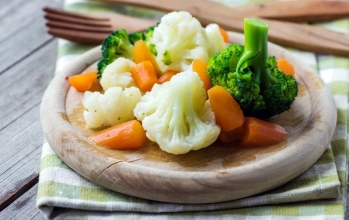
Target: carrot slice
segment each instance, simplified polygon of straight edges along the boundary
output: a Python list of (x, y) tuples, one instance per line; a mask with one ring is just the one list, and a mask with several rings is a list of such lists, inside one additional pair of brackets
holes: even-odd
[(147, 60), (151, 62), (155, 70), (158, 77), (159, 77), (163, 74), (162, 73), (153, 55), (149, 49), (146, 45), (146, 44), (143, 40), (139, 40), (134, 44), (133, 57), (133, 61), (137, 64)]
[(135, 120), (125, 122), (121, 123), (114, 126), (98, 132), (90, 138), (88, 138), (97, 144), (110, 148), (117, 149), (126, 149), (139, 148), (143, 146), (146, 142), (146, 136), (145, 131), (139, 121)]
[(97, 72), (87, 72), (89, 73), (85, 73), (77, 75), (71, 76), (69, 77), (69, 81), (70, 85), (80, 92), (84, 92), (88, 90), (92, 87), (93, 83), (95, 80), (97, 76)]
[(216, 122), (221, 128), (222, 131), (230, 131), (235, 129), (243, 125), (245, 117), (239, 105), (231, 95), (228, 91), (226, 91), (223, 87), (216, 85), (207, 91), (208, 96), (215, 116)]
[(229, 38), (228, 34), (226, 30), (220, 27), (219, 28), (220, 34), (221, 34), (223, 38), (225, 43), (228, 43), (229, 42)]
[(206, 73), (207, 71), (207, 63), (205, 61), (197, 59), (196, 58), (193, 62), (192, 67), (194, 72), (196, 72), (199, 76), (201, 80), (203, 83), (203, 87), (204, 87), (206, 91), (211, 88), (211, 83), (210, 79), (207, 75)]
[(158, 84), (163, 84), (165, 82), (170, 81), (170, 80), (174, 75), (178, 73), (178, 72), (173, 70), (169, 70), (165, 72), (158, 80)]
[(254, 147), (255, 146), (260, 146), (271, 145), (276, 144), (282, 141), (286, 138), (288, 134), (285, 129), (281, 126), (274, 123), (269, 122), (265, 121), (252, 117), (246, 117), (245, 120), (243, 127), (244, 131), (244, 133), (240, 141), (241, 145)]
[(146, 92), (151, 90), (154, 84), (157, 83), (158, 79), (152, 64), (150, 61), (142, 61), (142, 62), (135, 65), (131, 70), (131, 74), (137, 85), (142, 92)]
[(287, 75), (291, 75), (294, 79), (294, 73), (295, 75), (294, 68), (286, 59), (282, 58), (277, 60), (277, 64), (278, 68), (282, 71)]
[(221, 142), (226, 144), (231, 143), (238, 142), (240, 140), (241, 136), (243, 133), (243, 127), (241, 126), (233, 130), (229, 131), (221, 131), (218, 137), (218, 138)]

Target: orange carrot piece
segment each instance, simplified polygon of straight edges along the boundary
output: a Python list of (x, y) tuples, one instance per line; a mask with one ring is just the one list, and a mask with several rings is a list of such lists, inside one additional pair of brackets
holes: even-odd
[(146, 44), (143, 40), (139, 40), (134, 44), (133, 57), (133, 61), (137, 64), (147, 60), (151, 62), (153, 66), (158, 77), (159, 77), (163, 74), (162, 73), (155, 59), (155, 58), (146, 45)]
[(206, 62), (202, 60), (197, 59), (195, 60), (194, 60), (192, 65), (193, 71), (197, 73), (198, 74), (200, 78), (203, 83), (203, 87), (204, 87), (206, 91), (210, 89), (211, 87), (211, 83), (210, 79), (207, 75), (206, 73), (207, 71), (207, 64)]
[(140, 122), (136, 120), (132, 120), (130, 121), (124, 122), (98, 132), (91, 137), (89, 139), (96, 143), (96, 144), (115, 149), (128, 149), (139, 148), (143, 146), (146, 142), (146, 136), (145, 131), (142, 126)]
[(71, 76), (69, 77), (69, 81), (70, 85), (80, 92), (84, 92), (88, 90), (92, 87), (94, 81), (96, 80), (97, 76), (97, 72), (86, 72), (88, 73), (84, 73), (77, 75)]
[(228, 43), (229, 42), (229, 38), (228, 34), (226, 30), (220, 27), (219, 28), (220, 34), (221, 34), (223, 38), (225, 43)]
[(277, 64), (278, 68), (282, 71), (287, 75), (291, 75), (294, 79), (294, 73), (295, 75), (294, 68), (286, 59), (282, 58), (281, 58), (277, 60)]
[(226, 144), (231, 143), (238, 142), (240, 140), (241, 136), (243, 133), (243, 127), (241, 126), (233, 130), (229, 131), (221, 131), (218, 137), (218, 138), (221, 142)]
[(170, 80), (174, 75), (178, 73), (178, 72), (173, 70), (169, 70), (165, 72), (158, 80), (158, 84), (163, 84), (165, 82), (170, 81)]
[(222, 131), (230, 131), (235, 129), (243, 125), (245, 117), (239, 105), (228, 91), (226, 91), (223, 87), (216, 85), (207, 91), (208, 96), (215, 116), (216, 122), (221, 128)]
[(252, 147), (259, 146), (263, 146), (276, 144), (282, 141), (286, 138), (288, 134), (286, 130), (281, 126), (274, 123), (269, 122), (265, 121), (252, 117), (246, 117), (245, 120), (243, 127), (244, 131), (244, 133), (240, 141), (241, 145), (244, 146), (248, 146)]
[(135, 65), (131, 70), (131, 74), (137, 85), (142, 92), (146, 92), (151, 90), (154, 84), (157, 83), (158, 79), (152, 64), (150, 61), (142, 61), (142, 62)]

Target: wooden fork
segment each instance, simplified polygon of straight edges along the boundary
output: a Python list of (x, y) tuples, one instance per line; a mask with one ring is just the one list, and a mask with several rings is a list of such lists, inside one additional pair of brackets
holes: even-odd
[(106, 37), (115, 30), (122, 28), (124, 28), (128, 33), (146, 30), (150, 26), (154, 25), (159, 21), (148, 19), (142, 19), (120, 14), (105, 14), (107, 13), (89, 15), (81, 13), (70, 12), (54, 8), (44, 7), (43, 10), (47, 13), (43, 16), (48, 20), (46, 24), (49, 28), (48, 33), (53, 36), (69, 40), (75, 42), (87, 44), (101, 44)]
[[(152, 25), (156, 24), (156, 20), (148, 20), (117, 14), (84, 15), (79, 13), (66, 12), (58, 9), (44, 8), (47, 13), (44, 17), (50, 21), (46, 24), (49, 28), (48, 33), (54, 36), (81, 43), (95, 44), (99, 44), (103, 42), (104, 38), (114, 30), (121, 28), (125, 28), (128, 32), (141, 31)], [(349, 57), (349, 34), (339, 33), (312, 26), (288, 22), (273, 20), (263, 19), (262, 20), (269, 24), (269, 41), (285, 46), (315, 52)], [(204, 24), (211, 23), (216, 23), (225, 29), (243, 33), (243, 18), (238, 15), (230, 16), (231, 12), (228, 13), (227, 7), (217, 3), (206, 1), (201, 1), (200, 6), (194, 5), (195, 1), (187, 3), (188, 10)], [(113, 2), (126, 3), (134, 3), (146, 7), (155, 8), (155, 3), (161, 4), (156, 1), (144, 1), (132, 0), (128, 1), (122, 0), (113, 0)], [(180, 10), (181, 4), (177, 5), (178, 1), (184, 3), (188, 0), (175, 0), (176, 4), (170, 0), (173, 3), (165, 6), (157, 6), (157, 9), (165, 10), (171, 7)], [(218, 9), (222, 9), (220, 16), (213, 16), (213, 12)], [(213, 11), (207, 7), (217, 6)]]

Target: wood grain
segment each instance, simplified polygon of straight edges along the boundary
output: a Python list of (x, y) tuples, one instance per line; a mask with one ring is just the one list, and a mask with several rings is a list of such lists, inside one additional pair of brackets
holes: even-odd
[[(275, 117), (272, 121), (284, 126), (289, 133), (287, 140), (279, 144), (260, 148), (245, 148), (238, 146), (226, 146), (217, 142), (207, 148), (182, 155), (174, 155), (161, 151), (155, 143), (148, 141), (144, 147), (138, 150), (113, 150), (98, 146), (89, 141), (87, 137), (97, 131), (87, 128), (82, 117), (81, 93), (71, 89), (65, 77), (95, 68), (94, 64), (101, 56), (99, 46), (87, 53), (56, 77), (50, 84), (44, 96), (41, 111), (42, 126), (48, 141), (60, 158), (76, 171), (93, 182), (113, 190), (138, 197), (168, 202), (187, 203), (205, 203), (218, 202), (241, 198), (263, 192), (278, 186), (292, 179), (310, 167), (323, 153), (334, 131), (336, 120), (336, 111), (332, 97), (329, 91), (315, 73), (308, 67), (285, 50), (270, 43), (270, 53), (278, 57), (284, 57), (294, 64), (299, 85), (299, 93), (290, 111)], [(234, 42), (242, 43), (243, 39), (242, 35), (230, 33), (230, 39)]]
[[(41, 8), (44, 5), (49, 5), (53, 7), (60, 7), (64, 2), (55, 1), (33, 0), (34, 1), (16, 0), (6, 1), (0, 1), (0, 29), (1, 33), (0, 40), (0, 80), (1, 84), (0, 91), (0, 170), (0, 211), (5, 208), (17, 199), (38, 181), (38, 177), (40, 168), (40, 162), (41, 148), (44, 136), (41, 127), (39, 119), (39, 108), (43, 94), (48, 84), (53, 77), (53, 73), (55, 66), (57, 46), (57, 42), (47, 34), (42, 15)], [(38, 213), (35, 203), (31, 203), (30, 213)], [(9, 219), (9, 215), (4, 219)], [(36, 191), (32, 191), (32, 195)]]
[(36, 203), (36, 195), (38, 187), (38, 185), (36, 185), (31, 188), (19, 198), (0, 213), (0, 219), (24, 219), (39, 220), (43, 220), (44, 216), (40, 213), (39, 209), (35, 209)]
[[(268, 35), (271, 42), (285, 46), (318, 53), (322, 53), (349, 57), (349, 34), (338, 33), (314, 26), (308, 26), (300, 24), (280, 21), (263, 18), (261, 20), (267, 23), (269, 27), (269, 31)], [(123, 3), (127, 5), (134, 5), (168, 12), (171, 11), (188, 11), (204, 25), (211, 23), (215, 23), (228, 30), (243, 33), (243, 19), (246, 15), (236, 10), (227, 7), (222, 4), (207, 0), (195, 1), (179, 0), (175, 1), (167, 0), (103, 0), (103, 1), (115, 3)]]
[(238, 10), (240, 14), (247, 16), (255, 16), (270, 19), (298, 22), (315, 22), (333, 20), (341, 18), (349, 17), (349, 1), (323, 0), (310, 0), (304, 1), (290, 0), (288, 1), (279, 1), (263, 3), (247, 4), (242, 6), (234, 7), (234, 10)]

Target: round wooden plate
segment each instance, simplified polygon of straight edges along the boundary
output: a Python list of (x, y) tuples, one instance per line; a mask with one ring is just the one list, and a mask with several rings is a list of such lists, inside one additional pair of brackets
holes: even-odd
[[(237, 145), (224, 145), (217, 142), (204, 149), (190, 152), (184, 155), (174, 155), (164, 152), (154, 143), (148, 141), (145, 146), (137, 150), (112, 150), (96, 145), (87, 138), (96, 131), (86, 127), (82, 114), (83, 108), (81, 101), (83, 94), (70, 87), (67, 77), (95, 68), (95, 64), (101, 57), (100, 47), (95, 48), (81, 56), (79, 60), (73, 63), (53, 79), (44, 95), (41, 107), (41, 118), (43, 130), (48, 142), (60, 158), (75, 171), (95, 183), (115, 191), (134, 196), (158, 201), (182, 203), (207, 203), (227, 201), (245, 197), (270, 190), (291, 180), (309, 168), (323, 153), (333, 134), (336, 122), (336, 108), (331, 94), (317, 75), (308, 66), (281, 47), (269, 43), (269, 53), (277, 57), (284, 57), (294, 65), (296, 73), (296, 79), (299, 83), (299, 93), (290, 111), (281, 114), (271, 120), (285, 127), (289, 134), (287, 140), (279, 144), (270, 146), (254, 148), (241, 147)], [(243, 43), (243, 35), (235, 33), (229, 33), (231, 42)]]

